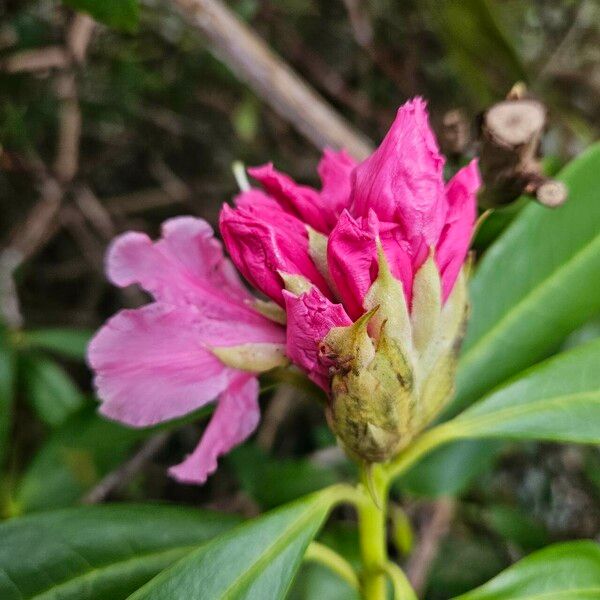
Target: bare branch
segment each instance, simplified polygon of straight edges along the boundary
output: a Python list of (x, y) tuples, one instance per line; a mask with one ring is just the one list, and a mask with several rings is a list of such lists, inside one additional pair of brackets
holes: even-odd
[(264, 41), (245, 24), (240, 21), (231, 10), (217, 0), (172, 0), (188, 21), (206, 37), (213, 52), (222, 60), (266, 102), (281, 116), (287, 120), (312, 143), (319, 148), (329, 146), (337, 149), (344, 148), (358, 159), (363, 159), (372, 152), (372, 144), (368, 139), (352, 128), (350, 124), (332, 109), (320, 95), (310, 87), (279, 57), (270, 49)]
[(0, 62), (0, 70), (10, 73), (46, 71), (50, 69), (65, 69), (70, 63), (70, 57), (63, 47), (59, 46), (49, 46), (44, 48), (38, 49), (20, 51), (13, 54)]
[(97, 504), (102, 502), (112, 493), (118, 490), (131, 481), (134, 476), (164, 447), (169, 438), (170, 432), (161, 432), (148, 439), (132, 457), (118, 468), (107, 475), (81, 499), (83, 504)]

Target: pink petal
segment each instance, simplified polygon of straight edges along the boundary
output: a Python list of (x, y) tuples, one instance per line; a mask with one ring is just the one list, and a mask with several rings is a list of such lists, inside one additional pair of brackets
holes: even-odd
[(210, 225), (203, 220), (190, 217), (181, 217), (165, 221), (162, 228), (162, 238), (154, 244), (146, 234), (134, 232), (125, 233), (114, 240), (107, 254), (107, 272), (112, 282), (121, 287), (137, 283), (152, 294), (157, 300), (176, 305), (195, 305), (205, 313), (216, 317), (234, 319), (241, 322), (260, 323), (261, 319), (247, 304), (252, 297), (243, 285), (231, 263), (223, 255), (221, 244), (215, 239)]
[(260, 418), (260, 413), (258, 401), (259, 387), (257, 378), (250, 376), (240, 376), (220, 395), (216, 409), (196, 449), (181, 463), (169, 469), (169, 474), (182, 483), (201, 484), (205, 482), (208, 476), (216, 470), (218, 457), (226, 453), (249, 437), (257, 426)]
[(402, 282), (407, 301), (410, 304), (412, 284), (412, 271), (410, 258), (400, 228), (392, 223), (380, 223), (375, 212), (370, 212), (368, 218), (355, 219), (345, 210), (329, 237), (327, 255), (330, 273), (349, 315), (355, 320), (364, 312), (363, 301), (378, 273), (377, 238), (379, 237), (393, 275)]
[(352, 188), (352, 174), (357, 163), (344, 150), (337, 152), (330, 149), (325, 149), (323, 156), (318, 166), (318, 172), (322, 182), (322, 188), (320, 194), (320, 201), (327, 227), (327, 232), (331, 231), (336, 224), (339, 217), (344, 209), (349, 208)]
[(456, 173), (446, 186), (446, 193), (449, 207), (447, 220), (442, 231), (436, 251), (436, 259), (442, 278), (442, 288), (444, 302), (449, 296), (467, 254), (473, 232), (477, 209), (477, 192), (481, 185), (481, 180), (476, 158)]
[(267, 211), (263, 214), (249, 208), (242, 202), (238, 202), (238, 209), (233, 209), (227, 205), (223, 207), (220, 217), (220, 225), (221, 233), (232, 260), (238, 269), (251, 284), (278, 303), (283, 305), (282, 288), (283, 284), (279, 271), (294, 275), (301, 275), (321, 289), (325, 294), (330, 294), (327, 284), (310, 257), (308, 250), (308, 235), (305, 229), (302, 233), (276, 213)]
[(444, 222), (446, 211), (443, 177), (444, 161), (428, 123), (426, 104), (420, 97), (406, 103), (399, 109), (395, 120), (379, 148), (367, 159), (356, 168), (351, 212), (356, 217), (367, 217), (370, 210), (374, 210), (381, 221), (395, 223), (401, 227), (404, 237), (409, 243), (414, 269), (418, 268), (427, 256), (429, 247), (436, 245)]
[(333, 304), (314, 287), (308, 292), (303, 294), (299, 297), (286, 291), (283, 292), (285, 298), (287, 317), (287, 357), (307, 373), (311, 380), (328, 392), (329, 386), (328, 366), (319, 358), (319, 344), (331, 329), (338, 326), (349, 326), (352, 322), (341, 304)]
[[(102, 401), (101, 412), (109, 418), (137, 427), (147, 426), (178, 417), (193, 411), (212, 400), (228, 386), (237, 372), (224, 366), (206, 347), (206, 342), (223, 337), (225, 325), (212, 326), (194, 307), (179, 307), (160, 304), (150, 304), (139, 309), (122, 311), (110, 319), (94, 337), (88, 349), (88, 361), (95, 374), (95, 386)], [(228, 341), (233, 342), (235, 334), (231, 323)]]
[(248, 169), (249, 174), (260, 182), (268, 193), (289, 213), (296, 216), (302, 221), (320, 232), (327, 232), (327, 225), (321, 207), (320, 197), (317, 191), (310, 187), (297, 184), (288, 176), (274, 169), (272, 162), (268, 164)]

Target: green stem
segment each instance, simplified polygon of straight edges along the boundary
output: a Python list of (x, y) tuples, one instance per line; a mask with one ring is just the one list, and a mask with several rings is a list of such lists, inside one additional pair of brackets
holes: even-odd
[(380, 467), (376, 465), (371, 465), (361, 470), (361, 480), (365, 489), (371, 492), (367, 500), (358, 509), (358, 519), (360, 547), (363, 566), (362, 591), (365, 600), (386, 600), (387, 592), (385, 575), (382, 574), (382, 569), (388, 561), (386, 543), (386, 524), (387, 484)]
[(424, 433), (418, 438), (385, 467), (385, 473), (386, 485), (389, 485), (395, 478), (404, 473), (424, 455), (438, 446), (447, 442), (455, 437), (449, 423), (438, 426)]
[(308, 547), (305, 554), (304, 560), (316, 562), (325, 566), (344, 580), (353, 588), (358, 591), (360, 587), (359, 580), (352, 566), (340, 555), (327, 546), (317, 542), (312, 542)]
[(393, 586), (395, 600), (417, 600), (416, 594), (406, 576), (399, 566), (389, 560), (386, 564), (382, 565), (382, 569), (389, 577)]

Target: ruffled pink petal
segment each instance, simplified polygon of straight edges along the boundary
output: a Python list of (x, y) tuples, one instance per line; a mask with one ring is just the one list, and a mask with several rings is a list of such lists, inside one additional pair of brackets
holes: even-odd
[(319, 232), (327, 232), (327, 225), (321, 207), (319, 193), (311, 187), (297, 184), (288, 176), (274, 169), (272, 162), (268, 164), (248, 169), (249, 174), (261, 183), (267, 192), (287, 211), (296, 216)]
[(456, 173), (446, 186), (446, 192), (449, 208), (448, 215), (436, 251), (436, 262), (441, 273), (443, 297), (444, 302), (450, 294), (468, 251), (470, 244), (477, 212), (477, 192), (481, 185), (481, 179), (476, 158)]
[(308, 235), (306, 229), (301, 233), (290, 227), (281, 227), (282, 220), (275, 216), (272, 220), (273, 213), (260, 214), (241, 205), (236, 210), (224, 205), (220, 215), (220, 227), (223, 240), (236, 267), (252, 285), (283, 306), (281, 272), (294, 275), (301, 275), (321, 289), (325, 294), (330, 294), (326, 281), (317, 269), (309, 255), (308, 246)]
[(401, 229), (393, 223), (380, 223), (375, 213), (371, 211), (367, 218), (355, 219), (345, 210), (328, 239), (327, 257), (331, 277), (350, 316), (355, 320), (364, 312), (363, 301), (378, 273), (377, 238), (379, 237), (393, 275), (402, 282), (407, 301), (410, 305), (412, 285), (412, 272), (411, 261), (406, 248), (407, 243), (403, 238)]
[(352, 184), (352, 173), (357, 164), (355, 160), (344, 151), (335, 152), (327, 147), (318, 166), (318, 172), (322, 182), (322, 188), (320, 194), (320, 201), (328, 232), (332, 230), (343, 210), (350, 207)]
[(110, 319), (94, 337), (88, 348), (88, 362), (96, 374), (94, 383), (102, 403), (100, 410), (107, 417), (135, 427), (148, 426), (192, 412), (213, 399), (227, 387), (237, 372), (224, 366), (206, 347), (207, 342), (226, 337), (231, 344), (235, 337), (234, 324), (230, 324), (228, 335), (224, 323), (213, 326), (193, 306), (181, 307), (158, 304), (150, 304), (139, 309), (122, 311)]
[(220, 395), (216, 409), (196, 449), (181, 463), (169, 469), (169, 474), (182, 483), (201, 484), (205, 482), (208, 476), (216, 470), (218, 457), (226, 453), (249, 437), (258, 425), (260, 417), (260, 411), (258, 401), (259, 387), (257, 378), (250, 376), (240, 376)]
[(252, 297), (245, 288), (230, 261), (224, 258), (221, 244), (215, 239), (211, 226), (203, 220), (191, 217), (181, 217), (165, 221), (162, 228), (162, 238), (154, 243), (146, 234), (134, 232), (125, 233), (114, 240), (107, 253), (107, 273), (112, 282), (121, 287), (137, 283), (153, 295), (156, 300), (175, 305), (194, 305), (207, 315), (252, 323), (260, 323), (262, 318), (249, 307), (248, 302)]
[(352, 322), (341, 304), (333, 304), (314, 287), (310, 291), (299, 296), (284, 291), (287, 316), (287, 349), (286, 353), (289, 359), (304, 370), (308, 374), (309, 378), (326, 391), (329, 389), (328, 365), (323, 362), (319, 355), (319, 344), (331, 329), (338, 326), (349, 326)]
[(395, 223), (401, 226), (404, 237), (408, 242), (415, 270), (426, 259), (429, 248), (436, 245), (445, 220), (446, 208), (443, 178), (444, 161), (429, 125), (426, 104), (422, 98), (416, 98), (404, 104), (399, 110), (395, 120), (379, 148), (367, 159), (356, 168), (351, 212), (356, 217), (367, 217), (370, 210), (374, 210), (381, 221)]

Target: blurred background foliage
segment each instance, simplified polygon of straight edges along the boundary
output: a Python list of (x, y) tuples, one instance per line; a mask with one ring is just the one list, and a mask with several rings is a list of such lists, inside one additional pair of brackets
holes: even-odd
[[(298, 180), (317, 185), (315, 168), (320, 153), (208, 52), (202, 38), (184, 22), (167, 0), (67, 0), (0, 0), (0, 211), (2, 323), (0, 330), (0, 450), (4, 450), (0, 511), (4, 518), (88, 499), (156, 499), (191, 503), (251, 515), (348, 476), (353, 468), (331, 449), (334, 441), (310, 392), (285, 386), (274, 392), (265, 386), (263, 422), (253, 441), (228, 456), (217, 474), (202, 488), (180, 486), (166, 478), (165, 469), (193, 447), (203, 422), (196, 416), (176, 425), (145, 431), (132, 431), (97, 418), (89, 374), (84, 363), (85, 346), (94, 328), (119, 308), (145, 302), (137, 289), (115, 290), (104, 280), (102, 260), (107, 243), (116, 233), (135, 228), (155, 234), (162, 219), (179, 214), (195, 214), (215, 223), (219, 207), (237, 192), (230, 165), (238, 159), (252, 166), (271, 160)], [(418, 93), (428, 98), (434, 126), (444, 142), (443, 120), (448, 111), (460, 108), (473, 128), (477, 115), (521, 80), (549, 107), (550, 125), (543, 146), (551, 172), (598, 138), (600, 127), (600, 6), (595, 0), (423, 0), (233, 0), (227, 4), (361, 132), (378, 141), (385, 132), (399, 103)], [(518, 444), (504, 449), (494, 469), (463, 490), (459, 459), (454, 473), (446, 473), (449, 490), (462, 494), (441, 517), (438, 504), (397, 488), (405, 510), (396, 530), (398, 556), (411, 552), (411, 527), (424, 536), (437, 517), (443, 527), (437, 538), (444, 551), (432, 562), (426, 587), (429, 598), (444, 598), (478, 585), (520, 556), (553, 540), (600, 536), (600, 455), (595, 448), (558, 447), (551, 444)], [(76, 100), (82, 127), (67, 191), (54, 206), (48, 177), (56, 170), (65, 111)], [(93, 30), (85, 58), (62, 69), (59, 60), (75, 10), (91, 10), (100, 23)], [(350, 591), (319, 566), (307, 566), (294, 597), (350, 598)], [(499, 212), (477, 243), (481, 253), (523, 205), (519, 203)], [(352, 559), (353, 533), (343, 529), (343, 516), (322, 535)], [(569, 338), (569, 346), (598, 335), (599, 322), (593, 322)], [(44, 201), (56, 211), (41, 232), (36, 229)], [(103, 478), (128, 460), (117, 484)], [(472, 150), (469, 144), (449, 162), (462, 162)]]

